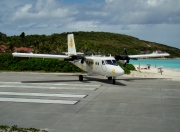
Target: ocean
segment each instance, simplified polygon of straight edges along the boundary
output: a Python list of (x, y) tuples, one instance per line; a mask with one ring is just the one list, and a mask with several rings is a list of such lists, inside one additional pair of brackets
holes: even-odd
[(135, 65), (139, 65), (140, 62), (140, 65), (144, 66), (148, 64), (152, 65), (150, 66), (152, 67), (156, 67), (154, 66), (158, 67), (163, 66), (163, 68), (165, 68), (175, 70), (180, 70), (180, 60), (176, 59), (143, 59), (133, 60), (131, 59), (129, 63)]

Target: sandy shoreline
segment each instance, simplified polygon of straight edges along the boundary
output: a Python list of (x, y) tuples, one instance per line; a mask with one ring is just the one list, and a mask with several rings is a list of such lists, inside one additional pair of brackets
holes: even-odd
[(129, 75), (123, 75), (126, 76), (136, 77), (151, 78), (162, 78), (175, 81), (180, 81), (180, 71), (176, 70), (166, 69), (163, 68), (163, 69), (162, 76), (161, 73), (157, 72), (160, 71), (156, 68), (152, 66), (151, 65), (150, 69), (146, 68), (148, 66), (141, 66), (139, 71), (138, 67), (139, 67), (138, 65), (134, 65), (137, 71), (131, 71), (131, 74)]

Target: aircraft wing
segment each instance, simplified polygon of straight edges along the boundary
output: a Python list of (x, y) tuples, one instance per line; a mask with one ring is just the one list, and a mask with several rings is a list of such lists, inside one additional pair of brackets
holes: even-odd
[(26, 53), (12, 53), (13, 57), (24, 57), (37, 58), (52, 58), (62, 60), (69, 58), (71, 57), (64, 55), (59, 55), (45, 54), (40, 54)]
[(131, 58), (142, 58), (153, 57), (157, 57), (170, 56), (170, 54), (166, 53), (160, 53), (162, 54), (155, 53), (151, 53), (153, 54), (148, 54), (134, 55), (128, 55), (130, 59)]
[(95, 57), (89, 56), (88, 57), (87, 55), (86, 60), (90, 61), (94, 61), (93, 57), (94, 58)]
[[(84, 55), (84, 53), (80, 52), (76, 52), (77, 55)], [(66, 52), (62, 52), (67, 55), (70, 53)]]

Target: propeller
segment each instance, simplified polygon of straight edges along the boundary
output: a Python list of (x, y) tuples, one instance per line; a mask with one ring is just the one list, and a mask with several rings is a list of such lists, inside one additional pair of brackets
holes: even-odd
[(129, 57), (127, 52), (125, 48), (124, 47), (124, 51), (125, 55), (115, 55), (115, 59), (118, 61), (119, 60), (123, 60), (124, 62), (123, 68), (124, 67), (125, 67), (127, 63), (129, 63), (130, 58)]
[(126, 55), (128, 55), (125, 47), (124, 50), (124, 51)]
[(82, 65), (84, 63), (86, 58), (85, 57), (86, 51), (87, 49), (85, 47), (83, 56), (81, 55), (74, 55), (70, 56), (70, 58), (63, 59), (66, 61), (75, 61), (75, 60), (79, 61), (79, 59)]
[(78, 55), (75, 55), (71, 56), (71, 58), (63, 59), (66, 61), (72, 61), (77, 60), (81, 60), (81, 64), (83, 64), (85, 60), (85, 57), (83, 56)]
[(81, 64), (83, 64), (85, 60), (85, 57), (82, 57), (81, 60)]
[(126, 48), (124, 48), (125, 56), (126, 54), (125, 58), (125, 62), (123, 66), (124, 68), (128, 62), (129, 64), (129, 61), (130, 59), (126, 50)]

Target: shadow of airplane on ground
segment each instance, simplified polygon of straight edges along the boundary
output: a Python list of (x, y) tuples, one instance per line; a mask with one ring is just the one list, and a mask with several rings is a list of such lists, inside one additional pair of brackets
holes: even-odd
[(168, 79), (166, 78), (142, 78), (138, 77), (140, 78), (128, 78), (116, 79), (116, 80), (129, 81), (142, 80), (156, 80), (161, 79), (159, 80), (164, 79)]
[[(102, 78), (92, 77), (88, 76), (84, 76), (84, 80), (82, 81), (77, 80), (79, 79), (71, 79), (63, 80), (65, 79), (59, 80), (44, 80), (28, 81), (21, 81), (21, 83), (57, 83), (64, 82), (62, 83), (75, 82), (87, 83), (91, 83), (91, 81), (93, 81), (98, 82), (106, 84), (111, 84), (113, 85), (111, 80), (109, 80)], [(126, 78), (116, 79), (116, 81), (115, 85), (123, 86), (127, 86), (127, 85), (120, 82), (117, 80), (127, 81), (131, 82), (132, 80), (132, 82), (136, 80), (151, 80), (160, 79), (164, 79), (162, 78), (137, 78), (129, 77), (131, 78)], [(76, 76), (74, 75), (65, 75), (66, 76), (66, 77), (69, 76)], [(57, 76), (63, 77), (64, 75), (63, 75), (59, 75)]]
[[(79, 79), (76, 79), (72, 80), (74, 79), (68, 80), (44, 80), (30, 81), (21, 81), (21, 83), (60, 83), (63, 82), (61, 83), (76, 82), (81, 82), (82, 84), (85, 83), (91, 83), (91, 81), (100, 82), (101, 83), (108, 84), (112, 84), (113, 86), (112, 82), (106, 79), (92, 78), (88, 77), (84, 77), (84, 80), (82, 81), (77, 80)], [(126, 86), (125, 84), (118, 82), (117, 81), (115, 85)]]

